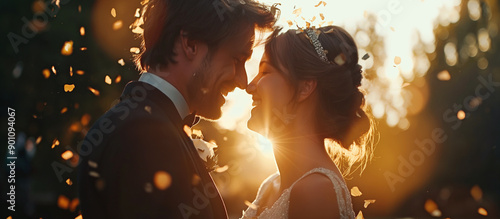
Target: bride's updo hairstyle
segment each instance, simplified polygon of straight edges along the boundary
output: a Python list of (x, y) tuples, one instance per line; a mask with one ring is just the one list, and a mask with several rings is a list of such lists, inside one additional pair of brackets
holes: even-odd
[[(327, 151), (344, 175), (348, 175), (359, 167), (363, 170), (367, 163), (371, 159), (373, 150), (372, 136), (373, 130), (373, 121), (366, 110), (364, 94), (360, 88), (362, 77), (362, 70), (358, 62), (358, 54), (357, 47), (352, 37), (343, 28), (336, 26), (328, 26), (315, 29), (291, 30), (280, 34), (279, 28), (270, 36), (264, 48), (271, 64), (280, 71), (295, 88), (297, 94), (299, 81), (312, 79), (317, 81), (318, 106), (316, 115), (317, 135), (325, 140)], [(294, 98), (290, 104), (294, 104)], [(324, 52), (320, 51), (321, 46)], [(356, 166), (353, 171), (352, 166)], [(312, 33), (316, 34), (315, 38)]]

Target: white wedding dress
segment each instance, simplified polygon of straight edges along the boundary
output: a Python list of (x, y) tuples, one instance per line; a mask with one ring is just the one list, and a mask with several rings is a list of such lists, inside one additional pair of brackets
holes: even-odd
[[(333, 184), (337, 197), (340, 214), (340, 218), (347, 218), (354, 219), (355, 215), (352, 209), (352, 204), (349, 191), (343, 179), (341, 178), (331, 170), (324, 168), (315, 168), (306, 173), (291, 185), (289, 188), (285, 189), (281, 195), (271, 207), (267, 208), (258, 215), (257, 214), (261, 200), (272, 190), (272, 187), (278, 189), (280, 185), (280, 178), (278, 173), (276, 173), (267, 178), (261, 185), (256, 198), (250, 207), (245, 210), (241, 219), (248, 219), (252, 218), (263, 219), (287, 219), (288, 215), (291, 191), (293, 187), (298, 181), (307, 176), (314, 173), (319, 173), (323, 174), (329, 178)], [(320, 192), (318, 191), (310, 191), (313, 192)]]

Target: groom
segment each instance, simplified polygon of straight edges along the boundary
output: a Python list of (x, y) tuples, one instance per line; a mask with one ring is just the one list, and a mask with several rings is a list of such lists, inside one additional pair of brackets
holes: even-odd
[(137, 65), (143, 72), (138, 81), (129, 83), (125, 88), (118, 104), (113, 107), (95, 123), (78, 149), (82, 159), (79, 172), (79, 193), (83, 218), (227, 218), (225, 207), (220, 195), (190, 139), (183, 130), (185, 125), (193, 125), (195, 114), (210, 119), (218, 119), (221, 115), (220, 107), (225, 103), (224, 96), (237, 87), (244, 89), (248, 83), (244, 63), (251, 56), (255, 28), (264, 29), (271, 28), (275, 22), (274, 11), (252, 0), (150, 0), (145, 7), (142, 52), (137, 58)]

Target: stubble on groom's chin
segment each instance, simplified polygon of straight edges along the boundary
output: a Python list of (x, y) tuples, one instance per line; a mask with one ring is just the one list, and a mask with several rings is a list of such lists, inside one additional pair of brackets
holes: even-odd
[(215, 120), (220, 118), (222, 114), (221, 109), (221, 105), (217, 102), (218, 93), (212, 89), (207, 88), (206, 77), (207, 74), (211, 74), (210, 69), (209, 60), (205, 60), (204, 64), (198, 69), (188, 84), (188, 93), (190, 101), (189, 102), (193, 104), (193, 108), (196, 112), (197, 115), (202, 117), (208, 120)]

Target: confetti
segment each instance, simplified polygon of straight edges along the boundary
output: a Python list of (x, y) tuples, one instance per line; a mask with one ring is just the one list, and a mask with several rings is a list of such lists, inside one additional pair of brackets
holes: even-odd
[(321, 20), (324, 20), (325, 18), (323, 13), (318, 14), (320, 15)]
[(484, 216), (487, 216), (488, 214), (486, 210), (487, 209), (485, 209), (481, 207), (478, 209), (478, 213)]
[(447, 81), (451, 79), (451, 75), (450, 74), (447, 70), (444, 70), (442, 71), (437, 74), (437, 78), (442, 81)]
[(48, 69), (43, 69), (42, 73), (45, 79), (48, 79), (50, 76), (50, 70)]
[(375, 203), (376, 200), (364, 200), (364, 208), (367, 208), (370, 204)]
[(71, 181), (72, 180), (68, 178), (66, 181), (66, 182), (68, 185), (72, 185), (74, 183)]
[(81, 13), (81, 5), (78, 5), (78, 12)]
[(293, 10), (292, 14), (296, 15), (298, 17), (302, 12), (302, 8), (298, 8), (298, 9)]
[(397, 56), (395, 56), (394, 61), (395, 64), (398, 65), (401, 63), (401, 57)]
[(367, 52), (364, 56), (363, 54), (362, 60), (368, 60), (366, 59), (370, 58), (370, 56)]
[(117, 9), (113, 8), (111, 10), (111, 15), (114, 17), (116, 17), (116, 10)]
[(198, 176), (200, 175), (194, 174), (193, 173), (192, 184), (194, 186), (198, 185), (201, 180), (202, 179)]
[(82, 51), (86, 51), (87, 49), (87, 47), (81, 47), (80, 50)]
[(395, 28), (391, 26), (390, 29), (394, 32), (395, 32)]
[(135, 12), (135, 15), (133, 15), (137, 18), (141, 17), (140, 10), (140, 8), (137, 8)]
[(364, 217), (362, 213), (362, 211), (359, 211), (355, 219), (364, 219)]
[(254, 204), (247, 200), (244, 201), (245, 205), (246, 205), (250, 208), (254, 209), (255, 211), (258, 207), (258, 206)]
[(131, 47), (130, 50), (131, 53), (136, 53), (137, 55), (140, 51), (141, 50), (137, 47)]
[(313, 7), (319, 7), (321, 5), (326, 6), (327, 3), (323, 1), (321, 1), (316, 5)]
[(77, 69), (76, 74), (80, 75), (84, 75), (84, 71), (82, 70), (78, 70)]
[(153, 187), (152, 187), (151, 183), (146, 183), (144, 188), (147, 193), (151, 193), (153, 191)]
[(73, 69), (70, 65), (70, 76), (73, 76)]
[(65, 196), (63, 195), (59, 195), (57, 203), (59, 208), (64, 209), (68, 209), (69, 205), (69, 199)]
[(61, 156), (64, 160), (68, 160), (72, 158), (73, 156), (73, 152), (69, 151), (71, 150), (67, 150), (61, 154)]
[(144, 110), (150, 114), (151, 114), (151, 107), (150, 106), (146, 106), (145, 105)]
[(51, 69), (53, 73), (57, 75), (57, 73), (54, 65), (53, 67), (52, 65)]
[(351, 195), (355, 197), (359, 196), (363, 195), (362, 194), (357, 186), (353, 186), (355, 187), (352, 187), (351, 191)]
[(66, 112), (67, 112), (68, 108), (66, 107), (65, 107), (61, 109), (60, 113), (63, 114)]
[(64, 91), (67, 92), (72, 92), (75, 87), (75, 85), (73, 84), (65, 84), (64, 87)]
[(117, 77), (116, 75), (115, 82), (116, 83), (120, 83), (121, 80), (122, 82), (122, 77), (123, 76), (119, 75)]
[(91, 115), (86, 113), (87, 114), (85, 114), (81, 117), (80, 122), (83, 126), (87, 126), (89, 123), (91, 119)]
[(82, 25), (82, 27), (80, 27), (80, 35), (83, 36), (85, 35), (85, 29)]
[(39, 136), (36, 140), (36, 144), (38, 145), (41, 141), (42, 140), (42, 136)]
[(121, 75), (118, 75), (115, 79), (115, 83), (119, 83), (121, 80)]
[(113, 25), (113, 30), (117, 30), (122, 28), (123, 24), (123, 21), (122, 20), (118, 20), (114, 22)]
[(154, 181), (155, 187), (161, 190), (164, 190), (168, 188), (171, 184), (171, 175), (164, 171), (157, 171), (154, 176)]
[(289, 20), (286, 22), (288, 23), (289, 27), (293, 26), (293, 22)]
[(120, 59), (119, 58), (118, 63), (122, 66), (126, 65), (125, 64), (124, 60), (122, 59), (124, 58)]
[(73, 50), (73, 41), (66, 41), (63, 46), (61, 50), (61, 54), (65, 56), (68, 56), (72, 54)]
[(101, 93), (97, 90), (91, 87), (88, 87), (88, 88), (95, 96), (99, 96), (100, 94)]
[(465, 119), (466, 115), (464, 111), (462, 110), (461, 110), (457, 112), (457, 117), (460, 121), (461, 120)]
[(433, 200), (429, 199), (427, 200), (426, 201), (424, 207), (427, 212), (433, 216), (438, 217), (442, 216), (441, 215), (441, 211), (439, 210), (437, 205)]
[(71, 212), (75, 211), (79, 204), (79, 200), (80, 199), (76, 198), (72, 200), (70, 204), (69, 208)]
[(78, 122), (74, 122), (70, 125), (69, 130), (75, 132), (80, 132), (82, 129), (82, 127), (80, 123)]
[(334, 62), (338, 65), (340, 66), (344, 65), (346, 60), (345, 55), (341, 53), (342, 54), (340, 54), (334, 58)]
[(112, 81), (109, 75), (106, 75), (105, 78), (105, 83), (109, 85), (111, 85)]
[(479, 201), (483, 196), (483, 192), (479, 186), (477, 185), (473, 186), (470, 190), (470, 193), (474, 199), (474, 200)]

